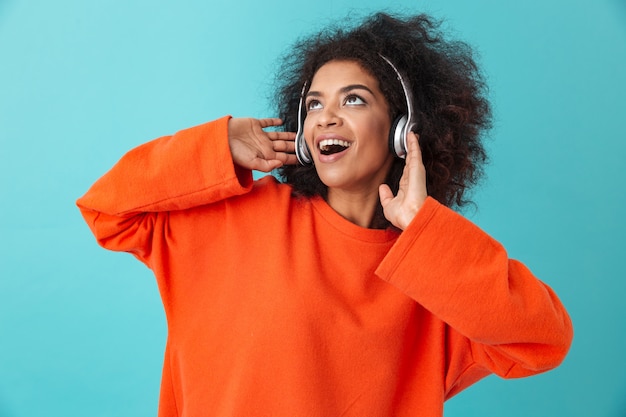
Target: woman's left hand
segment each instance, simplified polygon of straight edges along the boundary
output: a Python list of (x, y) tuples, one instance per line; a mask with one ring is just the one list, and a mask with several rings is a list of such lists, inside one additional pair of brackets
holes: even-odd
[(426, 174), (416, 133), (410, 132), (407, 137), (408, 149), (404, 171), (400, 180), (398, 193), (395, 197), (387, 184), (380, 185), (379, 190), (379, 194), (381, 203), (385, 217), (396, 227), (402, 230), (406, 228), (421, 208), (427, 196), (426, 181)]

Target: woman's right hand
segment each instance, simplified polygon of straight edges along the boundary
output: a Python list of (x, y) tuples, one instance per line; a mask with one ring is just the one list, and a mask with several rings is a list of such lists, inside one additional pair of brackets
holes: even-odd
[(277, 132), (273, 131), (267, 132), (262, 129), (269, 127), (282, 125), (282, 120), (277, 118), (256, 119), (252, 118), (231, 118), (228, 123), (228, 138), (230, 150), (235, 164), (247, 169), (268, 172), (283, 165), (297, 164), (295, 153), (295, 132)]

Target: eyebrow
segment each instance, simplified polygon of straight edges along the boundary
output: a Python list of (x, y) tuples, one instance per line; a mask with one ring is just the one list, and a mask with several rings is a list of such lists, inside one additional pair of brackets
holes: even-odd
[[(374, 92), (368, 87), (364, 85), (360, 84), (352, 84), (341, 88), (339, 91), (342, 93), (346, 93), (356, 89), (364, 90), (368, 91), (370, 94), (374, 95)], [(316, 91), (309, 91), (306, 96), (307, 97), (313, 96), (314, 97), (318, 97), (322, 95), (320, 92)]]

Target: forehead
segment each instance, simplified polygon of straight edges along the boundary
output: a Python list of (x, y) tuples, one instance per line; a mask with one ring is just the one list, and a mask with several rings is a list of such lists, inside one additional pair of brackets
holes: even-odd
[(356, 84), (362, 84), (379, 93), (380, 93), (379, 84), (376, 78), (360, 64), (356, 61), (342, 60), (334, 60), (328, 62), (320, 67), (315, 74), (311, 83), (311, 90), (316, 90), (322, 87), (327, 87), (331, 88), (334, 86), (340, 88), (347, 85)]

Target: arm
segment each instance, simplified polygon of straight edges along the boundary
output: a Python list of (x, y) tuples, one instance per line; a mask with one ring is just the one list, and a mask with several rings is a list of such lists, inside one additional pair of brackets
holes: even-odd
[(538, 279), (521, 263), (510, 259), (502, 246), (472, 223), (426, 195), (425, 172), (415, 134), (409, 136), (409, 154), (398, 194), (393, 196), (387, 186), (381, 186), (381, 199), (387, 218), (403, 231), (397, 242), (376, 271), (379, 276), (398, 287), (450, 327), (447, 334), (446, 392), (451, 395), (490, 372), (506, 377), (521, 377), (545, 371), (558, 365), (566, 355), (572, 339), (572, 326), (569, 316), (553, 291)]
[(472, 223), (429, 197), (415, 219), (403, 233), (377, 270), (377, 274), (403, 291), (465, 338), (469, 339), (472, 361), (503, 377), (521, 377), (545, 371), (558, 365), (564, 358), (572, 339), (572, 328), (569, 316), (553, 291), (538, 279), (520, 262), (509, 259), (503, 247)]
[(291, 157), (286, 152), (292, 148), (289, 139), (293, 134), (275, 132), (265, 133), (262, 128), (281, 124), (279, 119), (233, 119), (226, 117), (215, 121), (181, 131), (172, 136), (163, 137), (144, 144), (128, 152), (110, 171), (97, 181), (76, 203), (100, 245), (112, 250), (129, 251), (146, 263), (150, 252), (150, 243), (155, 223), (167, 217), (168, 212), (208, 204), (248, 192), (252, 184), (251, 169), (271, 168), (277, 165), (276, 160), (291, 161)]

